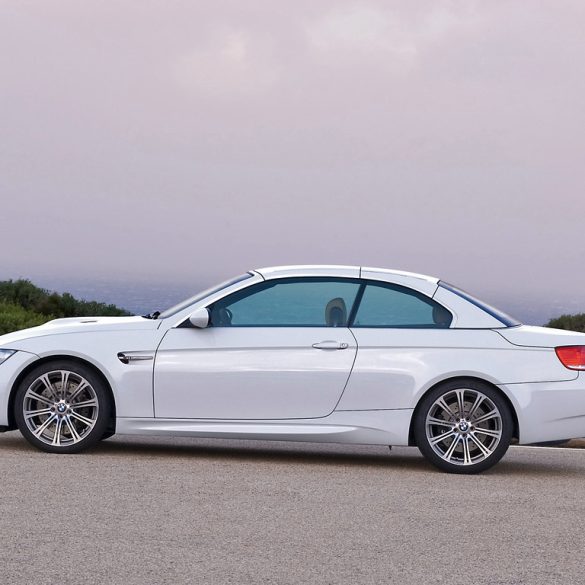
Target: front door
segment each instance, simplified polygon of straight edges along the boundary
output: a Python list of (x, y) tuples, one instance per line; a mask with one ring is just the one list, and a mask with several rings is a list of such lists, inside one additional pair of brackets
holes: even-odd
[(181, 327), (170, 329), (163, 339), (156, 354), (154, 384), (156, 417), (190, 419), (290, 419), (325, 417), (334, 410), (346, 386), (357, 351), (355, 338), (347, 327), (347, 321), (359, 288), (359, 281), (355, 279), (308, 277), (275, 279), (250, 286), (218, 301), (209, 307), (211, 318), (210, 327), (203, 329)]

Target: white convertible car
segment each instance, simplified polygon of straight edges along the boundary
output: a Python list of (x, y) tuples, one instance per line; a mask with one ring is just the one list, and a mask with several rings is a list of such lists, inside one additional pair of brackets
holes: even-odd
[(59, 319), (44, 325), (0, 337), (0, 431), (18, 429), (33, 445), (50, 452), (74, 454), (115, 433), (397, 445), (415, 445), (436, 467), (449, 472), (472, 473), (488, 469), (503, 456), (513, 438), (524, 444), (585, 437), (585, 334), (526, 326), (447, 283), (428, 276), (374, 268), (337, 266), (297, 266), (253, 270), (194, 297), (162, 313), (133, 317)]

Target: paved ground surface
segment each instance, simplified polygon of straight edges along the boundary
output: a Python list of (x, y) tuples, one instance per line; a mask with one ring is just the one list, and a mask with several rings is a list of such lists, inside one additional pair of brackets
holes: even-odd
[(414, 449), (334, 446), (300, 444), (125, 438), (111, 438), (89, 453), (73, 456), (48, 455), (33, 450), (17, 432), (0, 435), (0, 572), (3, 583), (70, 584), (279, 584), (463, 584), (468, 585), (584, 583), (583, 554), (585, 547), (585, 450), (513, 448), (496, 468), (480, 476), (451, 476), (434, 471)]

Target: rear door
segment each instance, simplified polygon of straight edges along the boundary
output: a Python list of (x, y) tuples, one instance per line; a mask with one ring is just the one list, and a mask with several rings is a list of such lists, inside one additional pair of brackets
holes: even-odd
[[(411, 408), (414, 394), (436, 371), (441, 362), (459, 351), (457, 347), (469, 342), (469, 333), (449, 329), (452, 319), (451, 313), (424, 293), (393, 283), (369, 280), (365, 284), (356, 313), (350, 326), (359, 346), (359, 350), (348, 386), (338, 406), (339, 410), (367, 410)], [(482, 336), (482, 344), (486, 336), (498, 337), (493, 331), (486, 331)]]

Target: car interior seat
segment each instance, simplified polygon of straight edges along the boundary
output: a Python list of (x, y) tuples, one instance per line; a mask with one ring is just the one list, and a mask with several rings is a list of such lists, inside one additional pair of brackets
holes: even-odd
[(226, 327), (231, 326), (232, 322), (232, 313), (229, 309), (220, 306), (218, 307), (213, 306), (211, 313), (211, 322), (213, 326)]
[(327, 303), (325, 311), (325, 322), (328, 327), (342, 327), (346, 326), (347, 320), (347, 310), (345, 302), (342, 298), (334, 298)]

